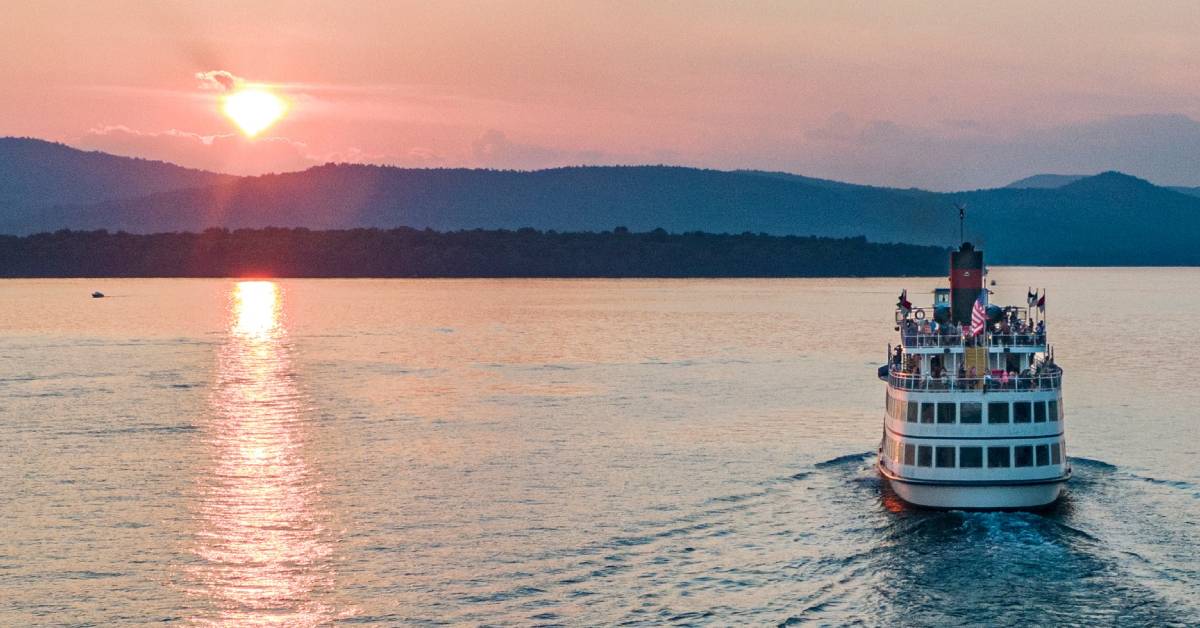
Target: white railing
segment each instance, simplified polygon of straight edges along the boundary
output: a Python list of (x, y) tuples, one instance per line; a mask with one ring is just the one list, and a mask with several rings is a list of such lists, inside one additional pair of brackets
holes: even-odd
[(968, 377), (961, 378), (947, 374), (940, 378), (935, 378), (925, 375), (914, 375), (893, 370), (889, 372), (888, 381), (893, 388), (912, 391), (933, 392), (964, 392), (968, 391), (997, 392), (1056, 390), (1061, 388), (1062, 372), (1060, 368), (1035, 375), (1004, 377), (985, 376), (972, 378)]
[(982, 346), (986, 342), (988, 346), (997, 347), (1043, 347), (1046, 343), (1046, 333), (1038, 333), (1006, 334), (987, 333), (981, 338), (964, 337), (957, 334), (937, 334), (917, 332), (912, 332), (901, 330), (901, 336), (902, 346), (910, 348), (949, 348), (969, 346)]
[(1009, 334), (1001, 334), (993, 333), (988, 335), (990, 346), (1044, 346), (1046, 343), (1046, 333), (1042, 333), (1030, 332), (1031, 333)]

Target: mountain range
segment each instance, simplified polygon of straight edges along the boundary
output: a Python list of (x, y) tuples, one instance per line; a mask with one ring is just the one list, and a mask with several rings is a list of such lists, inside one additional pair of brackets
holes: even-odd
[(414, 169), (352, 164), (328, 164), (297, 172), (241, 177), (189, 169), (166, 163), (77, 150), (64, 145), (25, 138), (0, 138), (0, 233), (23, 234), (64, 229), (102, 229), (140, 233), (202, 230), (209, 228), (305, 227), (315, 229), (404, 226), (442, 230), (535, 228), (562, 231), (604, 231), (619, 226), (641, 231), (795, 234), (837, 237), (864, 236), (873, 241), (951, 246), (959, 242), (958, 204), (967, 206), (966, 237), (985, 248), (991, 263), (1069, 265), (1200, 265), (1200, 251), (1193, 239), (1200, 231), (1200, 188), (1165, 188), (1116, 171), (1092, 175), (1037, 175), (1002, 188), (946, 193), (859, 185), (782, 173), (755, 171), (723, 171), (671, 166), (603, 166), (524, 171), (465, 169)]

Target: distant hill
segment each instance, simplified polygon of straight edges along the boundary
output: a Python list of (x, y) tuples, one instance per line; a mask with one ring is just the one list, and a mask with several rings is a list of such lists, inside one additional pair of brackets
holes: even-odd
[(1029, 189), (1044, 189), (1059, 188), (1084, 178), (1088, 175), (1041, 174), (1038, 174), (1015, 181), (1003, 187), (1006, 188)]
[(1173, 186), (1169, 186), (1167, 189), (1187, 195), (1200, 197), (1200, 187), (1189, 187)]
[(0, 226), (17, 222), (41, 227), (37, 209), (60, 204), (88, 204), (117, 199), (131, 199), (165, 191), (210, 186), (233, 181), (236, 177), (186, 168), (164, 162), (116, 156), (105, 153), (83, 151), (61, 144), (29, 138), (0, 137)]
[[(989, 262), (1070, 265), (1200, 265), (1200, 250), (1191, 239), (1200, 231), (1200, 195), (1161, 187), (1115, 171), (1076, 179), (1048, 188), (1049, 180), (1032, 177), (1035, 186), (947, 193), (865, 186), (774, 172), (709, 170), (667, 166), (583, 167), (528, 171), (460, 169), (413, 169), (333, 163), (298, 172), (250, 177), (234, 177), (184, 169), (158, 162), (120, 158), (32, 140), (0, 140), (1, 169), (0, 233), (24, 234), (62, 229), (103, 229), (145, 233), (225, 228), (302, 227), (317, 229), (390, 228), (400, 226), (440, 230), (532, 228), (573, 232), (610, 230), (619, 224), (635, 231), (792, 234), (840, 238), (863, 236), (872, 241), (954, 246), (958, 239), (957, 203), (967, 205), (967, 237), (986, 248)], [(13, 160), (14, 146), (27, 152), (18, 165)]]
[(247, 228), (301, 226), (316, 229), (407, 226), (442, 230), (531, 227), (564, 231), (602, 230), (622, 225), (639, 232), (662, 228), (672, 232), (703, 231), (722, 233), (758, 232), (839, 237), (865, 236), (875, 241), (942, 242), (956, 229), (946, 222), (931, 193), (847, 185), (841, 187), (756, 174), (661, 166), (561, 168), (529, 172), (459, 169), (405, 169), (364, 165), (330, 164), (299, 172), (242, 178), (222, 185), (160, 193), (136, 199), (48, 208), (36, 224), (22, 226), (9, 232), (24, 233), (64, 227), (92, 229), (103, 228), (142, 232), (199, 230), (212, 226)]
[(1121, 173), (1108, 172), (1078, 180), (1056, 189), (999, 189), (952, 194), (948, 196), (966, 204), (970, 213), (970, 226), (992, 262), (1053, 265), (1200, 265), (1200, 252), (1195, 243), (1195, 235), (1200, 232), (1200, 198), (1179, 193)]

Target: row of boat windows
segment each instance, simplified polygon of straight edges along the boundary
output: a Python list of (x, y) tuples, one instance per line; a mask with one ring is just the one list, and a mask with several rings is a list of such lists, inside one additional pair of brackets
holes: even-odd
[(911, 423), (968, 424), (979, 424), (986, 422), (992, 424), (1056, 422), (1060, 419), (1062, 409), (1058, 400), (1039, 401), (993, 402), (984, 403), (978, 402), (927, 402), (907, 401), (888, 394), (886, 398), (887, 412), (894, 419)]
[(905, 443), (888, 435), (885, 440), (885, 451), (893, 461), (909, 466), (943, 468), (984, 468), (984, 461), (987, 468), (1029, 467), (1059, 465), (1062, 461), (1062, 447), (1060, 442), (1037, 445), (999, 446), (936, 446)]

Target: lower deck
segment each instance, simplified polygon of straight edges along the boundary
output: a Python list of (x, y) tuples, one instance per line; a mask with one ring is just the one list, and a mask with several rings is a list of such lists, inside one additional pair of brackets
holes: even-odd
[(1069, 470), (1061, 476), (1041, 481), (1033, 481), (1008, 484), (976, 483), (930, 483), (907, 480), (891, 473), (881, 464), (879, 468), (881, 475), (889, 481), (892, 491), (904, 501), (917, 506), (942, 509), (975, 510), (1035, 509), (1051, 505), (1061, 497), (1070, 474)]

